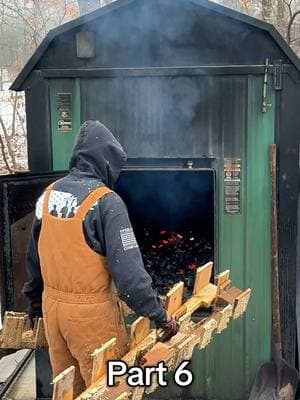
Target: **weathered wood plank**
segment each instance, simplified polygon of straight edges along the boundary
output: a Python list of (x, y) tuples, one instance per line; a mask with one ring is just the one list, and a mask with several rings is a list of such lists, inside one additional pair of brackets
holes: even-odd
[(109, 360), (116, 359), (117, 354), (116, 351), (116, 338), (112, 338), (111, 340), (106, 343), (98, 349), (95, 350), (92, 354), (93, 361), (92, 376), (91, 382), (92, 384), (103, 377), (106, 373), (106, 369), (107, 361)]
[(235, 300), (234, 305), (233, 318), (235, 319), (239, 318), (242, 314), (244, 314), (247, 308), (248, 304), (251, 294), (251, 290), (249, 287), (248, 289), (242, 292)]
[(228, 269), (216, 276), (215, 281), (215, 283), (218, 288), (218, 294), (227, 289), (228, 289), (231, 283), (230, 276), (230, 270)]
[(73, 400), (73, 387), (75, 372), (75, 367), (71, 366), (56, 377), (54, 378), (53, 383), (53, 395), (52, 400)]
[(130, 348), (132, 349), (134, 348), (140, 343), (149, 335), (150, 331), (150, 322), (149, 318), (144, 317), (140, 317), (131, 325), (131, 329), (130, 338), (131, 336)]
[(208, 263), (201, 267), (197, 268), (194, 286), (193, 293), (193, 295), (198, 295), (201, 290), (207, 285), (210, 283), (213, 267), (213, 262), (208, 262)]
[(167, 293), (165, 307), (168, 312), (170, 315), (174, 315), (177, 310), (179, 309), (182, 304), (183, 300), (184, 288), (184, 282), (181, 281), (178, 283)]

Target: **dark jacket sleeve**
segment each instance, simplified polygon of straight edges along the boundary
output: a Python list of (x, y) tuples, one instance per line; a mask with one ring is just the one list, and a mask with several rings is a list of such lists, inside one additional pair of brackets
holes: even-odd
[(120, 298), (134, 311), (139, 315), (147, 316), (158, 323), (166, 321), (166, 315), (161, 301), (156, 292), (152, 286), (152, 280), (149, 274), (145, 270), (140, 250), (135, 237), (129, 218), (126, 206), (117, 194), (113, 193), (106, 196), (102, 199), (87, 217), (84, 224), (86, 234), (86, 238), (89, 244), (93, 249), (101, 254), (106, 255), (109, 268)]
[(42, 301), (43, 283), (40, 266), (38, 251), (38, 240), (40, 232), (41, 226), (41, 220), (39, 220), (35, 217), (33, 222), (30, 240), (29, 241), (26, 258), (26, 267), (28, 279), (23, 288), (23, 294), (27, 297), (29, 302), (28, 309), (28, 314), (34, 317), (42, 315)]

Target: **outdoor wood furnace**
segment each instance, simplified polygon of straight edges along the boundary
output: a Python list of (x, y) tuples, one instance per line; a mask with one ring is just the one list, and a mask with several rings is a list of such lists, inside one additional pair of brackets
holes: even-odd
[[(271, 358), (271, 269), (269, 145), (276, 143), (278, 150), (278, 197), (280, 287), (284, 358), (292, 365), (296, 360), (296, 285), (298, 198), (299, 186), (300, 65), (297, 57), (272, 26), (205, 0), (119, 0), (106, 7), (64, 25), (50, 32), (11, 86), (15, 90), (25, 90), (27, 118), (29, 167), (33, 175), (2, 184), (3, 196), (1, 212), (5, 215), (4, 231), (0, 238), (5, 249), (1, 260), (4, 304), (11, 308), (15, 305), (13, 292), (18, 270), (13, 273), (12, 259), (11, 221), (18, 221), (33, 209), (17, 202), (12, 196), (15, 190), (30, 181), (33, 196), (67, 169), (68, 159), (80, 124), (87, 119), (99, 119), (113, 132), (128, 154), (128, 166), (122, 173), (116, 188), (124, 196), (142, 249), (147, 257), (148, 271), (156, 261), (160, 266), (169, 256), (168, 249), (179, 252), (187, 245), (192, 255), (181, 259), (177, 277), (183, 279), (193, 273), (193, 264), (202, 261), (193, 256), (197, 242), (202, 245), (203, 262), (213, 257), (216, 273), (231, 268), (232, 278), (236, 285), (254, 289), (246, 316), (236, 321), (203, 352), (196, 351), (192, 361), (195, 377), (193, 384), (184, 390), (172, 385), (157, 395), (161, 399), (176, 398), (232, 400), (243, 400), (247, 397), (259, 365)], [(171, 279), (163, 266), (159, 277), (154, 275), (162, 292)], [(39, 190), (34, 190), (34, 176), (40, 180)]]

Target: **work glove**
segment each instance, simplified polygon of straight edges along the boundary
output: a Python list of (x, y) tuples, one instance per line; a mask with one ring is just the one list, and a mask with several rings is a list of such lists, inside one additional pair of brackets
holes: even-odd
[(26, 318), (25, 321), (25, 326), (27, 330), (32, 330), (34, 327), (35, 323), (38, 318), (39, 317), (35, 317), (29, 314), (28, 314), (24, 317)]
[(35, 324), (39, 318), (43, 317), (42, 312), (41, 302), (39, 301), (31, 301), (29, 305), (26, 317), (26, 325), (28, 329), (33, 329)]
[(166, 312), (166, 320), (163, 322), (156, 322), (156, 326), (159, 330), (160, 327), (162, 329), (162, 333), (158, 341), (165, 342), (169, 340), (178, 333), (179, 329), (179, 325), (175, 319), (170, 315)]

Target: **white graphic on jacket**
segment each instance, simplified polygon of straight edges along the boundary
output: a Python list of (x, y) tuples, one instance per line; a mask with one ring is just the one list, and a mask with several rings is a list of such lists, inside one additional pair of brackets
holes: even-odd
[[(74, 217), (78, 209), (78, 200), (75, 196), (70, 193), (52, 190), (49, 197), (48, 206), (48, 210), (49, 214), (56, 217), (65, 218), (70, 218)], [(42, 214), (44, 201), (45, 193), (38, 199), (36, 206), (36, 216), (39, 221), (42, 217)]]

